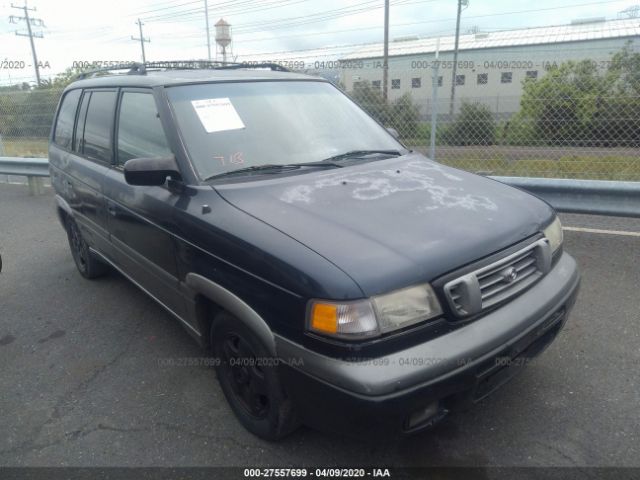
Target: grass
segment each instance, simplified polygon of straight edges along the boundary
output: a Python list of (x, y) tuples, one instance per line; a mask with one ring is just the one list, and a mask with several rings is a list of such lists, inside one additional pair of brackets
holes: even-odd
[(0, 147), (0, 156), (19, 157), (48, 157), (48, 138), (31, 138), (7, 139), (5, 136), (2, 140), (2, 144)]
[[(607, 180), (640, 181), (640, 158), (633, 156), (564, 156), (558, 159), (531, 158), (527, 159), (510, 160), (486, 158), (473, 158), (474, 154), (470, 152), (462, 152), (454, 158), (437, 158), (441, 163), (465, 170), (491, 175), (554, 178), (565, 178)], [(30, 138), (10, 139), (4, 138), (2, 142), (4, 146), (4, 156), (47, 157), (47, 138)]]
[(460, 169), (492, 175), (507, 176), (582, 179), (632, 181), (640, 181), (640, 158), (629, 156), (609, 156), (597, 157), (565, 156), (556, 160), (544, 159), (522, 159), (514, 161), (508, 161), (500, 159), (474, 159), (464, 158), (438, 159), (442, 163)]

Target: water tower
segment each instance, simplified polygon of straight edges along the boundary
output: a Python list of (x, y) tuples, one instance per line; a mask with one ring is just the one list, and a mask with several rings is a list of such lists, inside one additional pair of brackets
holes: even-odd
[(226, 63), (226, 52), (227, 48), (231, 43), (231, 25), (221, 18), (215, 25), (215, 32), (216, 30), (215, 38), (217, 45), (221, 47), (222, 50), (223, 62)]

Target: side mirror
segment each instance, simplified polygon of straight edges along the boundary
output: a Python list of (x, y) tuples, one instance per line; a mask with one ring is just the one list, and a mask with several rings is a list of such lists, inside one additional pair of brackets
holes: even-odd
[(399, 139), (399, 134), (397, 130), (391, 127), (386, 127), (386, 129), (394, 138)]
[(124, 174), (126, 182), (131, 185), (146, 186), (158, 186), (163, 185), (168, 176), (176, 180), (182, 179), (174, 156), (163, 158), (137, 158), (129, 160), (124, 164)]

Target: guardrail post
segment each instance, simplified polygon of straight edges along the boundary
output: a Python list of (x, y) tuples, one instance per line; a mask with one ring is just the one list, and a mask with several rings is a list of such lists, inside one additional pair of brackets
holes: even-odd
[[(3, 157), (5, 154), (5, 150), (2, 136), (0, 133), (0, 157)], [(8, 183), (9, 179), (9, 177), (8, 175), (4, 175), (4, 182)]]
[(41, 177), (37, 177), (30, 176), (26, 178), (28, 179), (29, 193), (31, 196), (43, 194), (43, 185)]

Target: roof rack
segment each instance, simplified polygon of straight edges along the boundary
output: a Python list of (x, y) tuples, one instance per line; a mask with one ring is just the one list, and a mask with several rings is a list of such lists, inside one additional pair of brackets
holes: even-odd
[(234, 69), (258, 69), (267, 68), (273, 71), (286, 72), (290, 72), (290, 70), (277, 63), (267, 62), (227, 62), (203, 60), (189, 60), (185, 61), (175, 61), (147, 62), (143, 63), (137, 62), (123, 63), (99, 68), (79, 73), (74, 80), (80, 80), (94, 77), (102, 73), (125, 70), (127, 75), (145, 75), (148, 71), (171, 70), (188, 70), (209, 69), (213, 70)]

